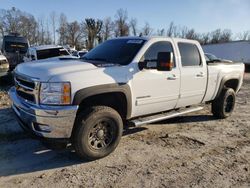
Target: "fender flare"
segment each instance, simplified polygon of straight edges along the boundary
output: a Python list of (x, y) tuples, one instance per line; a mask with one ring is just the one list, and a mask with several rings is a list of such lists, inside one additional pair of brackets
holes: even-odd
[(116, 92), (119, 92), (124, 94), (126, 98), (127, 104), (126, 114), (127, 114), (126, 118), (129, 119), (131, 116), (132, 106), (132, 102), (131, 91), (129, 85), (125, 83), (115, 83), (113, 84), (108, 84), (93, 86), (89, 87), (79, 90), (75, 93), (73, 101), (73, 105), (80, 105), (81, 102), (85, 99), (92, 96), (100, 94), (104, 94)]
[(240, 80), (241, 79), (240, 75), (236, 74), (232, 75), (227, 75), (223, 77), (220, 83), (218, 91), (215, 98), (216, 99), (218, 98), (220, 94), (223, 89), (226, 82), (230, 80), (238, 80), (239, 82), (237, 87), (236, 90), (237, 91), (239, 86)]

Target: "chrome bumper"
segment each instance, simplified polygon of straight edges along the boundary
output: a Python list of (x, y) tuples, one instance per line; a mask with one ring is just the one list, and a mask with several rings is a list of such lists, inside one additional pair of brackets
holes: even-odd
[(31, 104), (27, 102), (18, 96), (17, 96), (15, 87), (12, 87), (9, 91), (9, 95), (12, 101), (12, 108), (14, 111), (20, 124), (25, 130), (30, 131), (34, 134), (40, 137), (49, 138), (70, 138), (72, 131), (77, 111), (78, 106), (50, 106)]

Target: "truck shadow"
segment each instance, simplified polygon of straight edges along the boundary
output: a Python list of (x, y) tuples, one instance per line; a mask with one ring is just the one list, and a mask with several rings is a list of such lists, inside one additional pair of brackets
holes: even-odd
[(0, 109), (0, 146), (1, 144), (0, 153), (0, 176), (6, 176), (22, 174), (51, 169), (61, 168), (77, 164), (82, 164), (88, 162), (88, 161), (79, 158), (75, 153), (71, 146), (63, 150), (51, 150), (47, 148), (38, 140), (30, 138), (27, 134), (22, 131), (14, 117), (13, 111), (9, 108)]
[[(72, 147), (70, 145), (67, 149), (61, 150), (51, 150), (47, 148), (38, 140), (32, 139), (26, 134), (21, 130), (14, 118), (14, 115), (11, 111), (9, 107), (4, 109), (0, 109), (0, 113), (1, 117), (0, 122), (0, 142), (1, 146), (0, 153), (0, 176), (6, 176), (22, 174), (35, 172), (52, 169), (62, 168), (74, 165), (79, 164), (92, 163), (90, 162), (79, 158), (75, 153)], [(195, 115), (193, 116), (189, 116), (167, 120), (154, 124), (165, 124), (194, 122), (207, 121), (211, 121), (215, 119), (211, 116), (207, 115)], [(124, 130), (123, 136), (134, 134), (148, 129), (144, 127), (139, 127), (137, 128), (132, 128)], [(7, 128), (11, 126), (11, 129)]]
[[(10, 108), (0, 109), (0, 143), (1, 147), (0, 152), (0, 176), (8, 176), (41, 171), (46, 170), (61, 168), (78, 164), (92, 163), (90, 161), (79, 158), (76, 154), (72, 146), (68, 146), (66, 149), (60, 150), (52, 150), (43, 145), (41, 141), (36, 139), (30, 138), (30, 135), (26, 134), (19, 126), (15, 118), (14, 114)], [(148, 129), (142, 127), (141, 128), (125, 129), (123, 136), (136, 133)]]
[(154, 123), (152, 124), (175, 124), (179, 123), (177, 124), (190, 123), (201, 122), (214, 121), (219, 119), (216, 118), (212, 115), (189, 115), (187, 116), (180, 116), (175, 118), (169, 119)]

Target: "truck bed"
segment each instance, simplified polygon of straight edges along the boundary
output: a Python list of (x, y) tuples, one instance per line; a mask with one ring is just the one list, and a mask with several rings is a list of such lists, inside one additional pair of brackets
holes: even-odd
[(207, 89), (203, 102), (212, 101), (216, 96), (220, 88), (221, 82), (227, 78), (228, 77), (234, 78), (240, 80), (240, 83), (236, 89), (236, 93), (238, 92), (243, 82), (243, 76), (242, 76), (244, 73), (245, 67), (243, 63), (221, 62), (218, 62), (214, 63), (208, 63), (208, 80)]

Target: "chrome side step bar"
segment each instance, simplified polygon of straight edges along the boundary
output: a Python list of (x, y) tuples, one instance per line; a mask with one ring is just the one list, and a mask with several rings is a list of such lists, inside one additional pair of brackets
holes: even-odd
[(176, 111), (172, 111), (160, 114), (149, 116), (132, 120), (130, 122), (132, 127), (136, 127), (141, 126), (145, 124), (149, 124), (151, 123), (160, 121), (172, 118), (189, 113), (199, 111), (203, 109), (203, 107), (192, 107), (188, 108), (182, 109)]

